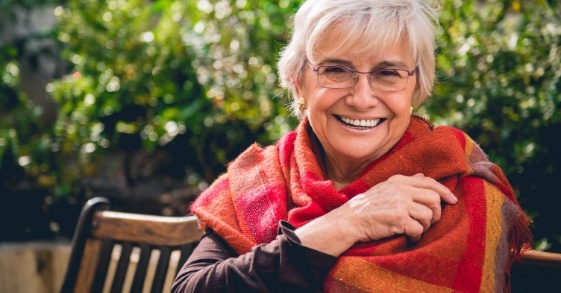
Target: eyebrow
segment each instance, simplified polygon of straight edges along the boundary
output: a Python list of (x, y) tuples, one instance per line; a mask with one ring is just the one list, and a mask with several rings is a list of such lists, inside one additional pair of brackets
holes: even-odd
[(398, 61), (382, 61), (376, 65), (376, 68), (394, 68), (401, 69), (399, 68), (408, 69), (408, 67), (404, 62)]
[(345, 66), (350, 67), (352, 68), (353, 66), (352, 62), (347, 60), (334, 58), (327, 58), (329, 59), (325, 59), (318, 63), (318, 66), (323, 65), (324, 65), (327, 63), (336, 64)]
[[(384, 60), (375, 65), (371, 70), (373, 70), (381, 68), (390, 68), (403, 69), (407, 69), (409, 68), (404, 62), (398, 61), (394, 61)], [(336, 64), (344, 66), (351, 68), (354, 68), (353, 63), (350, 61), (342, 59), (334, 58), (329, 58), (321, 61), (318, 65), (319, 66), (327, 64)]]

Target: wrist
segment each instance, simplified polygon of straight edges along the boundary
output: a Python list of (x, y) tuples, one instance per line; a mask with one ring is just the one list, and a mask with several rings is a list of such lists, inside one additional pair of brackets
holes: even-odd
[(351, 222), (343, 206), (317, 218), (301, 227), (295, 230), (295, 233), (301, 241), (301, 245), (333, 256), (338, 256), (348, 249), (357, 241), (355, 236), (354, 229), (350, 226)]

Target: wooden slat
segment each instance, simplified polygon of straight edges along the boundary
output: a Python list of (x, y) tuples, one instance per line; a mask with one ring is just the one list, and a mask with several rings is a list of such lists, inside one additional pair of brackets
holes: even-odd
[(118, 293), (122, 292), (124, 283), (126, 277), (130, 262), (130, 258), (133, 247), (131, 243), (121, 243), (121, 249), (117, 265), (112, 283), (111, 289), (111, 293)]
[(149, 245), (141, 244), (140, 247), (140, 256), (137, 265), (131, 288), (131, 292), (142, 292), (142, 290), (147, 273), (151, 254), (152, 250)]
[(100, 251), (94, 279), (91, 288), (91, 292), (96, 293), (101, 293), (103, 290), (105, 282), (107, 276), (112, 254), (114, 243), (111, 239), (106, 239), (102, 241), (102, 242)]
[[(85, 288), (91, 288), (93, 281), (101, 247), (101, 241), (97, 240), (89, 240), (86, 241), (80, 265), (75, 286), (72, 292), (84, 292)], [(90, 292), (87, 289), (86, 292)]]
[(152, 283), (151, 292), (154, 293), (158, 293), (162, 292), (162, 290), (166, 277), (167, 272), (169, 267), (171, 252), (173, 251), (168, 247), (163, 247), (159, 248), (160, 252), (156, 266), (156, 269)]
[(170, 217), (146, 215), (107, 211), (101, 211), (94, 214), (94, 220), (97, 224), (97, 228), (92, 231), (92, 236), (99, 239), (110, 238), (120, 241), (126, 241), (142, 243), (157, 246), (178, 246), (185, 243), (198, 241), (203, 233), (199, 228), (197, 220), (195, 216), (183, 217)]

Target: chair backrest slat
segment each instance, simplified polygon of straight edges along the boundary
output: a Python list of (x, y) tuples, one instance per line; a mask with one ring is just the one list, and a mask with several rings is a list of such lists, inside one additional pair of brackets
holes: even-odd
[(109, 239), (105, 239), (101, 241), (101, 248), (99, 254), (98, 262), (96, 270), (94, 279), (92, 284), (91, 291), (93, 293), (99, 293), (103, 292), (103, 290), (109, 267), (114, 244), (113, 240)]
[(159, 249), (160, 253), (156, 267), (156, 270), (154, 276), (154, 280), (152, 284), (151, 293), (157, 293), (162, 292), (162, 288), (163, 288), (166, 277), (169, 267), (170, 259), (172, 251), (170, 247), (161, 247)]
[[(111, 292), (122, 292), (130, 289), (130, 292), (142, 292), (145, 286), (157, 293), (170, 291), (166, 286), (166, 280), (170, 266), (175, 265), (175, 274), (179, 270), (192, 251), (192, 246), (196, 245), (203, 233), (199, 228), (195, 216), (177, 217), (168, 217), (109, 211), (109, 203), (107, 199), (101, 198), (93, 198), (86, 203), (80, 215), (72, 243), (71, 255), (61, 291), (62, 293), (81, 292), (101, 292), (109, 288)], [(171, 256), (174, 251), (181, 251), (179, 261)], [(152, 258), (158, 253), (159, 257), (156, 261)]]
[(130, 243), (121, 243), (120, 246), (121, 248), (119, 258), (111, 287), (111, 293), (118, 293), (122, 292), (126, 276), (128, 271), (133, 245)]
[[(95, 275), (98, 262), (98, 257), (85, 257), (78, 263), (78, 267), (73, 268), (69, 266), (67, 272), (71, 270), (75, 270), (77, 274), (76, 279), (70, 279), (73, 285), (71, 286), (66, 286), (67, 279), (65, 277), (65, 282), (63, 287), (62, 292), (75, 292), (73, 288), (76, 288), (76, 292), (79, 292), (81, 287), (82, 292), (89, 292), (89, 288), (91, 288), (94, 281), (94, 277)], [(94, 240), (90, 241), (87, 241), (84, 245), (83, 255), (92, 256), (99, 256), (102, 242), (98, 240)]]
[(132, 283), (131, 289), (131, 293), (136, 292), (142, 292), (145, 280), (147, 275), (148, 267), (150, 261), (152, 250), (149, 245), (144, 244), (140, 244), (140, 256), (137, 264), (136, 269)]

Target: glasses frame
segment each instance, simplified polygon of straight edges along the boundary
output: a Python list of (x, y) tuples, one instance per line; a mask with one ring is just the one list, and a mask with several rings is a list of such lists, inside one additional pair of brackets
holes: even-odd
[[(314, 66), (308, 61), (305, 61), (311, 69), (316, 73), (317, 81), (320, 86), (324, 88), (335, 89), (341, 89), (350, 88), (356, 85), (356, 83), (358, 80), (358, 74), (366, 74), (369, 80), (369, 84), (371, 87), (381, 91), (390, 92), (397, 92), (405, 90), (407, 87), (409, 77), (414, 76), (418, 68), (418, 65), (412, 70), (410, 71), (406, 69), (390, 68), (383, 68), (377, 69), (373, 71), (367, 72), (362, 72), (346, 66), (338, 65)], [(354, 76), (352, 85), (345, 87), (334, 87), (324, 86), (320, 81), (320, 75), (319, 70), (326, 67), (338, 67), (346, 69), (354, 73)], [(403, 89), (395, 90), (386, 90), (377, 88), (372, 82), (372, 75), (383, 70), (392, 70), (405, 72), (407, 73), (405, 85)]]

